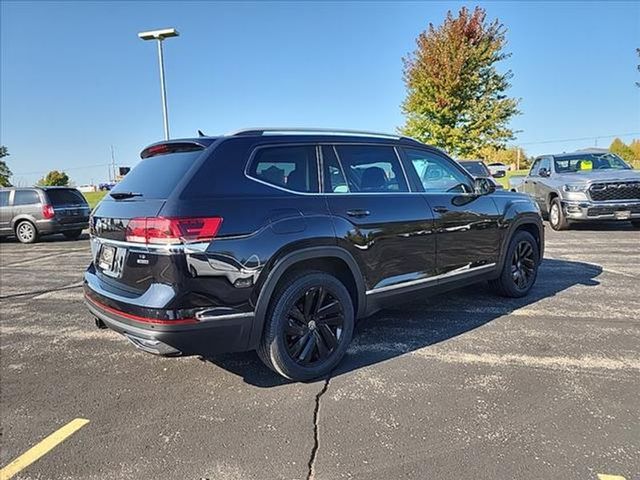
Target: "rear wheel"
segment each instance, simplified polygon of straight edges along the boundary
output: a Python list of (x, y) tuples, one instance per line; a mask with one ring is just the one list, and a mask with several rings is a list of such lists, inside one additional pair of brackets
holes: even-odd
[(551, 202), (549, 213), (548, 217), (550, 225), (553, 230), (559, 231), (568, 229), (570, 225), (565, 215), (559, 198), (555, 197)]
[(38, 238), (38, 233), (36, 228), (30, 221), (25, 220), (20, 222), (15, 226), (15, 231), (17, 239), (22, 243), (28, 244), (36, 242)]
[(352, 337), (354, 325), (354, 312), (353, 303), (347, 289), (338, 279), (326, 273), (317, 271), (292, 277), (279, 289), (270, 306), (262, 339), (258, 353), (263, 362), (274, 371), (291, 380), (308, 380), (329, 374), (344, 356)]
[(632, 220), (631, 223), (634, 228), (639, 229), (640, 229), (640, 220)]
[(67, 231), (63, 232), (63, 234), (67, 239), (74, 240), (78, 239), (81, 235), (83, 230), (79, 229), (77, 230)]
[(524, 231), (518, 231), (510, 241), (502, 271), (498, 278), (490, 282), (491, 285), (499, 295), (516, 298), (524, 296), (529, 292), (536, 280), (539, 263), (539, 252), (537, 243), (533, 236), (528, 232)]

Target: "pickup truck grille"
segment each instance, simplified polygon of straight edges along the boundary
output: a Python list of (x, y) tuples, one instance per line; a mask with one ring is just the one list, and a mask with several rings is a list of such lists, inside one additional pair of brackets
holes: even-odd
[(626, 200), (640, 200), (640, 181), (631, 181), (629, 182), (597, 183), (593, 184), (588, 190), (592, 200), (597, 201)]

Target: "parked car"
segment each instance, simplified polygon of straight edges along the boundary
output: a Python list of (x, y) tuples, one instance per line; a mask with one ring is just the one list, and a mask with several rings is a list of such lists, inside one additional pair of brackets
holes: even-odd
[(490, 163), (488, 164), (488, 168), (492, 176), (497, 178), (501, 178), (506, 176), (506, 174), (509, 170), (509, 166), (506, 165), (500, 162), (493, 162), (495, 163)]
[(369, 133), (261, 129), (247, 130), (225, 136), (163, 141), (142, 150), (141, 161), (101, 202), (92, 213), (91, 230), (92, 261), (84, 275), (85, 300), (99, 327), (118, 331), (140, 349), (160, 355), (209, 354), (256, 349), (266, 365), (288, 379), (304, 380), (328, 374), (339, 362), (349, 345), (356, 321), (393, 302), (418, 293), (420, 297), (488, 279), (499, 294), (510, 297), (525, 296), (534, 284), (545, 241), (538, 207), (527, 195), (496, 190), (486, 179), (475, 179), (441, 151), (405, 137)]
[(480, 160), (462, 160), (457, 163), (459, 163), (475, 178), (486, 178), (490, 180), (494, 185), (496, 189), (502, 189), (503, 187), (500, 183), (494, 180), (488, 168), (484, 162)]
[(90, 209), (83, 195), (76, 188), (62, 187), (13, 187), (0, 189), (0, 237), (15, 236), (21, 243), (35, 243), (40, 236), (59, 233), (70, 239), (77, 239), (81, 234), (83, 229), (88, 228), (89, 222)]
[(582, 152), (547, 155), (536, 158), (526, 178), (516, 186), (517, 190), (528, 194), (535, 199), (544, 214), (548, 216), (551, 227), (555, 230), (565, 230), (574, 222), (610, 220), (619, 221), (631, 221), (634, 227), (640, 228), (640, 172), (633, 169), (618, 156), (608, 152)]

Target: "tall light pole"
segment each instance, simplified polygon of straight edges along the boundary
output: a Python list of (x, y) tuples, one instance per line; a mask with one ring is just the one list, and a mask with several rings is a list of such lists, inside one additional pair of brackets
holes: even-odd
[(138, 33), (139, 38), (143, 40), (157, 40), (158, 56), (160, 75), (161, 93), (163, 112), (164, 132), (165, 140), (169, 140), (169, 128), (167, 102), (164, 70), (163, 43), (164, 39), (179, 36), (179, 32), (174, 28), (170, 28), (164, 29), (148, 31)]

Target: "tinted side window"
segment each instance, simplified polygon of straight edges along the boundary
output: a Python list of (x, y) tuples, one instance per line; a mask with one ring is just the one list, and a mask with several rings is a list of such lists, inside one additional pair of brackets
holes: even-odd
[(298, 192), (315, 193), (319, 192), (316, 153), (315, 146), (285, 146), (281, 147), (267, 147), (258, 149), (247, 172), (252, 177), (272, 185)]
[(349, 191), (349, 189), (341, 167), (337, 159), (333, 146), (323, 146), (322, 151), (324, 175), (324, 191), (330, 193), (345, 193)]
[(10, 191), (3, 191), (1, 192), (0, 193), (0, 207), (3, 207), (8, 206), (9, 196)]
[(425, 192), (456, 192), (465, 193), (473, 191), (470, 179), (451, 162), (443, 157), (427, 151), (419, 150), (405, 149), (405, 154), (413, 166), (423, 186)]
[(35, 190), (19, 190), (15, 191), (14, 198), (14, 206), (27, 205), (38, 204), (41, 202), (40, 198), (38, 194)]
[(545, 169), (548, 171), (550, 171), (551, 167), (550, 160), (549, 158), (543, 158), (541, 160), (537, 171), (539, 175), (540, 170)]
[(351, 192), (375, 193), (386, 192), (407, 192), (408, 189), (400, 163), (393, 147), (385, 146), (343, 145), (336, 147), (340, 162), (347, 178), (348, 187)]
[(537, 176), (539, 167), (540, 167), (541, 159), (536, 159), (533, 164), (530, 170), (530, 175), (535, 176)]

